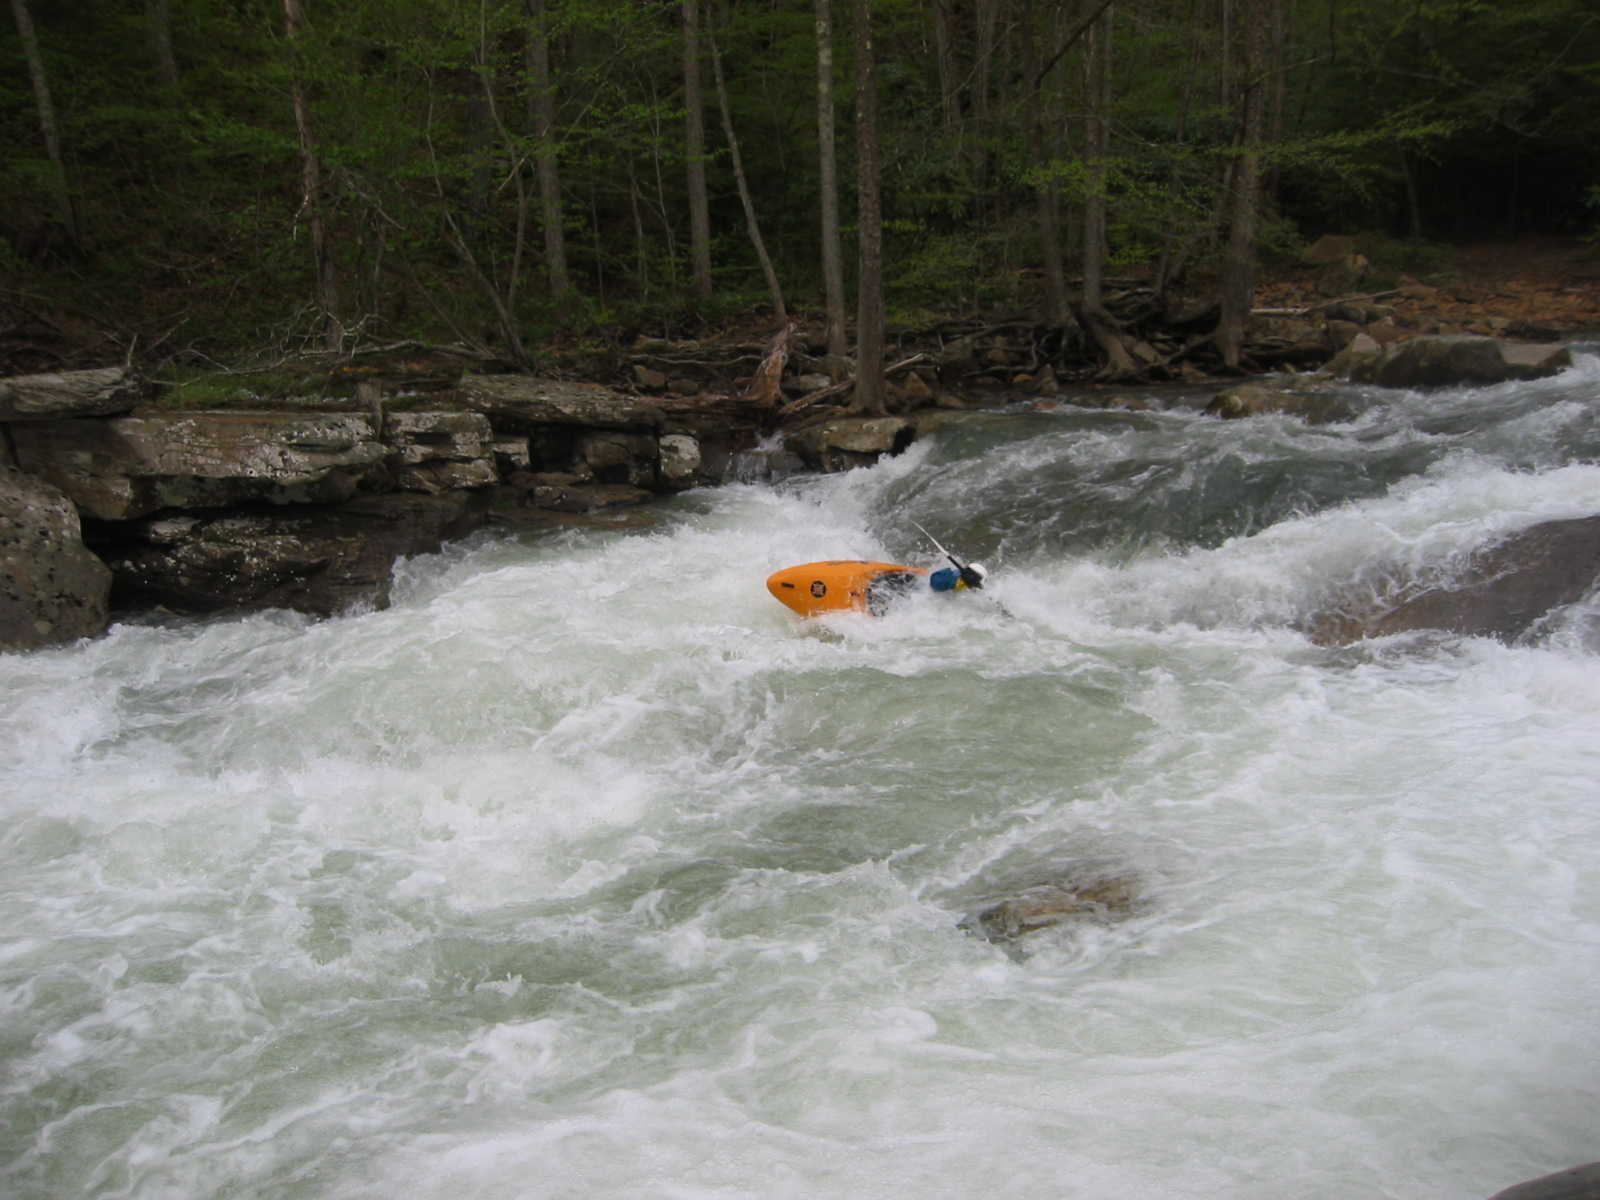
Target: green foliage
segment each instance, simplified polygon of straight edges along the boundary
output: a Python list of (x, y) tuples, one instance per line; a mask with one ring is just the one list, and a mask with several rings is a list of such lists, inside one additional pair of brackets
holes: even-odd
[[(680, 7), (672, 0), (545, 0), (556, 130), (540, 143), (529, 49), (536, 30), (524, 0), (388, 0), (383, 4), (304, 0), (306, 26), (291, 44), (280, 0), (170, 0), (178, 84), (159, 79), (141, 5), (119, 0), (32, 2), (83, 242), (72, 246), (60, 219), (27, 67), (13, 26), (0, 22), (0, 273), (39, 294), (68, 296), (166, 349), (298, 349), (321, 324), (307, 218), (322, 215), (339, 282), (338, 317), (349, 338), (411, 335), (484, 344), (505, 337), (504, 320), (527, 339), (560, 341), (616, 327), (690, 333), (766, 296), (748, 242), (713, 95), (705, 101), (718, 294), (710, 304), (689, 298)], [(894, 0), (873, 6), (879, 70), (888, 301), (899, 311), (1019, 304), (1038, 261), (1037, 194), (1058, 194), (1072, 231), (1093, 188), (1104, 188), (1112, 264), (1135, 264), (1216, 245), (1223, 174), (1235, 156), (1236, 82), (1226, 68), (1236, 51), (1213, 5), (1141, 0), (1115, 6), (1110, 149), (1094, 172), (1084, 163), (1084, 46), (1076, 45), (1035, 82), (1030, 76), (1078, 20), (1070, 6), (1005, 5), (996, 10), (994, 61), (980, 71), (975, 7)], [(1331, 1), (1290, 7), (1266, 160), (1273, 200), (1260, 237), (1263, 256), (1290, 254), (1299, 237), (1337, 228), (1382, 231), (1375, 267), (1412, 274), (1428, 269), (1429, 244), (1402, 235), (1500, 232), (1513, 220), (1600, 232), (1600, 31), (1589, 0)], [(818, 292), (814, 31), (809, 3), (705, 6), (763, 233), (790, 298)], [(546, 152), (555, 154), (573, 296), (550, 296), (543, 258), (538, 165)], [(842, 217), (854, 210), (849, 10), (835, 6)], [(303, 96), (322, 178), (319, 193), (307, 198), (291, 93)]]
[(169, 368), (153, 380), (158, 389), (156, 406), (167, 411), (185, 411), (211, 409), (244, 408), (265, 403), (282, 402), (292, 397), (347, 396), (353, 392), (353, 383), (336, 381), (320, 370), (310, 373), (285, 369), (245, 371), (193, 368)]

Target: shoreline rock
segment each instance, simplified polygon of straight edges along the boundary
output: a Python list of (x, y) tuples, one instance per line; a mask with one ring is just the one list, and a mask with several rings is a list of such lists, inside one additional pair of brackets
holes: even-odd
[(1550, 377), (1574, 365), (1569, 346), (1510, 341), (1488, 336), (1459, 334), (1455, 335), (1427, 335), (1382, 343), (1371, 337), (1358, 336), (1326, 365), (1326, 374), (1353, 382), (1392, 388), (1419, 388), (1490, 384)]
[(80, 514), (65, 495), (47, 483), (15, 469), (0, 466), (0, 651), (26, 650), (101, 634), (108, 619), (113, 572), (82, 543)]

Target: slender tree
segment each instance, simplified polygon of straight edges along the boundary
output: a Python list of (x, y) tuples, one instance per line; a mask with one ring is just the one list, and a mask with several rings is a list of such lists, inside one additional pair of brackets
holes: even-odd
[(168, 88), (177, 88), (179, 81), (179, 73), (172, 43), (169, 0), (145, 0), (145, 14), (147, 33), (158, 79)]
[(566, 257), (560, 175), (556, 138), (555, 95), (550, 62), (548, 25), (545, 0), (526, 0), (530, 24), (527, 46), (527, 60), (531, 89), (529, 108), (536, 145), (535, 160), (539, 183), (546, 273), (551, 298), (559, 299), (571, 289)]
[(1052, 325), (1066, 326), (1072, 323), (1061, 242), (1060, 194), (1047, 147), (1047, 117), (1042, 82), (1035, 82), (1039, 69), (1036, 29), (1037, 14), (1035, 0), (1024, 0), (1023, 71), (1028, 84), (1027, 124), (1029, 155), (1038, 180), (1036, 187), (1036, 211), (1038, 224), (1040, 257), (1045, 273), (1047, 318)]
[(827, 350), (832, 362), (831, 372), (838, 380), (847, 349), (844, 284), (839, 215), (833, 82), (834, 68), (831, 0), (815, 0), (816, 74), (820, 211), (820, 253), (824, 280)]
[[(311, 246), (316, 282), (317, 301), (321, 316), (324, 348), (331, 351), (340, 349), (344, 333), (338, 317), (339, 297), (337, 266), (328, 244), (323, 207), (321, 165), (307, 97), (300, 70), (296, 67), (291, 76), (291, 100), (299, 147), (302, 191), (300, 215), (304, 217)], [(285, 34), (293, 54), (303, 26), (303, 13), (300, 0), (283, 0)]]
[(1111, 98), (1112, 21), (1113, 6), (1104, 4), (1089, 30), (1085, 63), (1087, 104), (1084, 155), (1088, 176), (1083, 211), (1083, 283), (1079, 317), (1106, 357), (1105, 374), (1111, 378), (1125, 378), (1138, 370), (1104, 304), (1103, 280), (1107, 246), (1108, 127)]
[(884, 315), (882, 289), (882, 221), (880, 183), (881, 172), (877, 109), (875, 49), (871, 22), (872, 0), (853, 0), (856, 101), (856, 129), (859, 256), (856, 337), (856, 380), (851, 409), (861, 414), (880, 415), (887, 410), (883, 372), (884, 348)]
[(55, 109), (37, 37), (26, 0), (12, 0), (12, 10), (32, 82), (39, 126), (51, 170), (51, 189), (54, 193), (58, 218), (71, 243), (78, 245), (82, 239), (62, 152)]
[(697, 0), (682, 0), (683, 46), (682, 62), (685, 112), (685, 147), (690, 230), (691, 267), (694, 293), (703, 299), (711, 297), (713, 288), (710, 249), (709, 205), (705, 167), (706, 157), (703, 111), (703, 94), (700, 71), (700, 12)]
[(723, 73), (721, 56), (713, 34), (710, 40), (710, 54), (719, 109), (737, 189), (745, 216), (749, 238), (766, 282), (776, 321), (780, 329), (787, 325), (788, 316), (780, 284), (762, 235), (754, 203), (745, 173), (734, 126)]
[(1241, 365), (1244, 336), (1253, 301), (1261, 189), (1262, 150), (1267, 118), (1271, 65), (1268, 58), (1276, 6), (1281, 0), (1246, 0), (1238, 16), (1239, 36), (1237, 111), (1238, 130), (1232, 168), (1223, 203), (1227, 234), (1219, 281), (1220, 315), (1214, 338), (1225, 367), (1236, 371)]

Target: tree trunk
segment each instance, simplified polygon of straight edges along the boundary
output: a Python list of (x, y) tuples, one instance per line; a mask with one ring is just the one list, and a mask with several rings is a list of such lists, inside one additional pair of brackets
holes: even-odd
[[(291, 76), (291, 99), (300, 152), (302, 193), (300, 213), (304, 215), (311, 245), (316, 281), (317, 300), (323, 323), (323, 346), (330, 351), (337, 351), (342, 347), (343, 330), (338, 317), (338, 279), (336, 265), (328, 247), (322, 203), (321, 168), (308, 103), (297, 66)], [(304, 20), (300, 0), (284, 0), (285, 32), (293, 53)]]
[(825, 294), (827, 351), (833, 362), (830, 372), (838, 382), (847, 348), (844, 285), (840, 234), (833, 84), (833, 34), (830, 0), (815, 0), (817, 59), (817, 107), (820, 207), (820, 244)]
[(179, 75), (172, 45), (169, 0), (145, 0), (145, 13), (147, 32), (158, 79), (168, 89), (176, 89), (179, 83)]
[(1241, 86), (1239, 92), (1237, 154), (1225, 199), (1225, 214), (1228, 233), (1219, 282), (1220, 317), (1214, 338), (1226, 369), (1240, 369), (1245, 331), (1253, 301), (1255, 261), (1259, 223), (1262, 145), (1267, 113), (1269, 33), (1277, 0), (1250, 0), (1239, 17)]
[[(1195, 2), (1191, 0), (1187, 34), (1188, 44), (1174, 131), (1175, 146), (1182, 147), (1188, 142), (1188, 127), (1196, 79), (1203, 69), (1204, 54), (1200, 20)], [(1191, 232), (1170, 228), (1163, 234), (1161, 252), (1156, 265), (1153, 282), (1157, 300), (1161, 305), (1166, 306), (1168, 292), (1181, 276), (1195, 235)], [(1175, 191), (1180, 185), (1180, 170), (1176, 157), (1168, 175), (1169, 185)]]
[(958, 72), (954, 60), (951, 11), (952, 0), (934, 0), (931, 6), (931, 14), (944, 136), (960, 141), (960, 116)]
[(975, 188), (979, 201), (980, 214), (986, 209), (985, 198), (988, 182), (988, 169), (995, 132), (991, 119), (992, 85), (997, 30), (1001, 0), (974, 0), (975, 58), (972, 76), (972, 107), (974, 136), (971, 146)]
[(526, 160), (502, 116), (495, 91), (495, 74), (488, 32), (480, 10), (480, 38), (477, 53), (477, 70), (489, 119), (502, 141), (516, 195), (515, 228), (511, 262), (505, 287), (505, 312), (516, 312), (516, 301), (522, 275), (522, 264), (526, 249), (530, 202), (523, 169)]
[(1108, 113), (1111, 98), (1112, 6), (1106, 5), (1101, 11), (1088, 36), (1086, 70), (1087, 111), (1085, 122), (1085, 158), (1089, 183), (1083, 214), (1083, 278), (1080, 320), (1106, 356), (1105, 375), (1110, 378), (1127, 378), (1139, 370), (1124, 344), (1116, 324), (1104, 306), (1103, 282), (1106, 251)]
[(74, 246), (81, 244), (81, 235), (60, 144), (56, 115), (36, 34), (26, 0), (12, 0), (12, 10), (33, 86), (41, 135), (50, 164), (58, 218)]
[(766, 282), (773, 307), (775, 319), (780, 329), (787, 327), (788, 317), (781, 288), (763, 238), (743, 167), (728, 100), (719, 51), (713, 34), (709, 40), (715, 90), (737, 189), (746, 218), (748, 233)]
[(528, 0), (528, 13), (532, 21), (527, 50), (528, 68), (533, 91), (530, 104), (533, 129), (537, 142), (535, 156), (539, 185), (547, 283), (552, 298), (559, 299), (571, 290), (566, 258), (559, 167), (555, 131), (555, 103), (550, 62), (545, 0)]
[[(1050, 157), (1047, 151), (1045, 105), (1042, 86), (1031, 86), (1028, 99), (1028, 132), (1030, 155), (1034, 167), (1042, 176), (1036, 190), (1040, 256), (1045, 276), (1047, 319), (1051, 324), (1064, 327), (1072, 323), (1061, 244), (1059, 188), (1049, 174)], [(1036, 12), (1033, 0), (1027, 0), (1024, 13), (1023, 56), (1024, 78), (1031, 82), (1039, 75), (1038, 46), (1040, 39), (1035, 33)]]
[(877, 124), (876, 72), (871, 22), (872, 0), (853, 0), (854, 25), (858, 215), (860, 249), (857, 304), (856, 383), (851, 411), (868, 415), (882, 415), (886, 410), (883, 370), (884, 344), (884, 317), (882, 295), (882, 222), (880, 188), (880, 151)]
[(691, 267), (694, 293), (702, 299), (709, 298), (713, 290), (710, 251), (709, 205), (705, 169), (705, 140), (703, 116), (703, 100), (700, 73), (699, 16), (698, 0), (682, 0), (684, 101), (686, 112), (686, 145), (688, 202), (690, 215)]

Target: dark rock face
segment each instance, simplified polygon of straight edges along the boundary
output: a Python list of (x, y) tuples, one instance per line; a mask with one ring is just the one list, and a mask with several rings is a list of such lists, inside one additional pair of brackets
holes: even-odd
[(1538, 524), (1478, 553), (1458, 579), (1447, 585), (1429, 586), (1406, 596), (1403, 591), (1392, 607), (1367, 612), (1322, 614), (1311, 623), (1312, 638), (1322, 644), (1338, 644), (1414, 630), (1435, 629), (1462, 635), (1492, 637), (1510, 642), (1526, 635), (1551, 611), (1578, 601), (1600, 582), (1600, 515)]
[(404, 493), (365, 496), (342, 505), (319, 508), (262, 509), (214, 515), (182, 514), (99, 528), (102, 554), (116, 575), (118, 604), (160, 604), (191, 613), (283, 607), (317, 615), (332, 615), (356, 606), (384, 607), (388, 603), (392, 566), (399, 557), (436, 551), (447, 540), (465, 535), (484, 523), (484, 510), (461, 491), (438, 496)]
[(78, 513), (63, 493), (40, 480), (8, 468), (0, 468), (0, 651), (33, 649), (104, 632), (107, 624), (111, 571), (83, 545)]
[(1600, 1200), (1600, 1162), (1561, 1171), (1519, 1184), (1494, 1194), (1489, 1200)]

